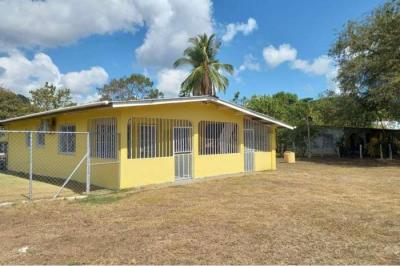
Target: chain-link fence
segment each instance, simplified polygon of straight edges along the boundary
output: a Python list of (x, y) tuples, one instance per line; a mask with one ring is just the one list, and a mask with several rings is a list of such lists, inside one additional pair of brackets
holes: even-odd
[(0, 203), (4, 202), (50, 198), (55, 198), (61, 196), (70, 196), (78, 194), (87, 193), (91, 190), (90, 181), (91, 172), (90, 163), (90, 135), (86, 132), (75, 132), (75, 126), (64, 125), (61, 132), (33, 131), (0, 131)]

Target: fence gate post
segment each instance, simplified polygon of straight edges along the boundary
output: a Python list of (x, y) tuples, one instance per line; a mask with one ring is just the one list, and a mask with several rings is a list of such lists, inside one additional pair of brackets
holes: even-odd
[(388, 148), (389, 152), (389, 160), (392, 160), (393, 159), (392, 152), (392, 147), (390, 143), (388, 144), (389, 146), (388, 145), (389, 150)]
[(90, 133), (87, 133), (87, 153), (86, 158), (87, 162), (86, 181), (86, 193), (90, 193), (90, 177), (91, 171), (90, 152)]
[(29, 152), (29, 190), (28, 194), (29, 200), (32, 200), (33, 196), (32, 194), (33, 172), (33, 143), (32, 138), (33, 140), (33, 136), (32, 132), (29, 132), (29, 147), (30, 145)]
[(362, 144), (360, 144), (359, 149), (359, 153), (360, 159), (363, 159), (363, 151)]
[(380, 144), (380, 159), (383, 160), (383, 153), (382, 144)]

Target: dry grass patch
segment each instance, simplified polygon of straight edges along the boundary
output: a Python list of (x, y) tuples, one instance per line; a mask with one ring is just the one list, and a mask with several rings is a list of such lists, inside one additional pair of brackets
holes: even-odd
[[(313, 162), (301, 162), (294, 165), (279, 164), (279, 171), (262, 173), (251, 176), (226, 178), (129, 194), (121, 194), (92, 198), (79, 202), (51, 202), (22, 205), (0, 209), (0, 263), (25, 264), (111, 263), (164, 264), (283, 264), (400, 264), (400, 165), (355, 165), (356, 161), (350, 161), (350, 165)], [(29, 246), (28, 253), (18, 253), (18, 248)]]

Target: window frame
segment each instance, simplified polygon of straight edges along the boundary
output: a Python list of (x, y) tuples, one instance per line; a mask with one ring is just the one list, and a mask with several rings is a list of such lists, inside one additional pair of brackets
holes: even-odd
[(88, 125), (89, 129), (88, 129), (90, 136), (90, 157), (103, 160), (117, 160), (118, 158), (119, 143), (118, 132), (118, 121), (116, 117), (99, 117), (90, 120)]
[[(59, 126), (59, 130), (60, 132), (58, 136), (58, 151), (60, 154), (67, 155), (74, 155), (76, 152), (76, 125), (74, 124), (63, 124)], [(67, 149), (66, 151), (62, 150), (63, 144), (62, 145), (63, 139), (65, 136), (67, 139), (66, 141), (67, 145)], [(70, 137), (73, 141), (73, 151), (71, 151), (70, 152), (68, 143), (70, 142)], [(69, 127), (70, 128), (72, 128), (73, 126), (73, 131), (70, 131)], [(65, 127), (68, 129), (65, 130), (62, 128)]]
[[(36, 147), (40, 148), (44, 148), (45, 147), (46, 139), (46, 133), (42, 133), (38, 132), (36, 134)], [(41, 120), (40, 124), (38, 128), (38, 131), (49, 131), (47, 130), (51, 127), (50, 126), (49, 120), (45, 119), (47, 120)], [(43, 143), (39, 142), (42, 141), (43, 141)]]
[[(239, 140), (239, 127), (238, 123), (233, 122), (213, 121), (209, 121), (203, 120), (198, 122), (198, 133), (199, 137), (198, 148), (198, 152), (199, 156), (216, 155), (232, 154), (236, 154), (240, 153)], [(223, 130), (231, 130), (230, 134)]]
[(30, 148), (31, 146), (31, 139), (30, 141), (31, 137), (31, 132), (26, 132), (25, 135), (25, 141), (26, 147)]

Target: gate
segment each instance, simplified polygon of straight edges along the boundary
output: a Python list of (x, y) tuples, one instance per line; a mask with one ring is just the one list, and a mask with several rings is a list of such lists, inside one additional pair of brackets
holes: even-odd
[(254, 170), (254, 130), (252, 129), (244, 129), (244, 168), (245, 172), (253, 172)]
[(89, 136), (87, 132), (76, 132), (75, 125), (64, 124), (59, 127), (60, 131), (14, 131), (0, 130), (0, 202), (10, 202), (22, 200), (43, 199), (55, 198), (59, 196), (72, 196), (77, 194), (88, 193), (90, 190), (90, 177)]
[(186, 126), (184, 127), (180, 126), (173, 128), (173, 150), (175, 165), (175, 179), (177, 180), (188, 179), (192, 178), (193, 165), (192, 144), (192, 126)]

